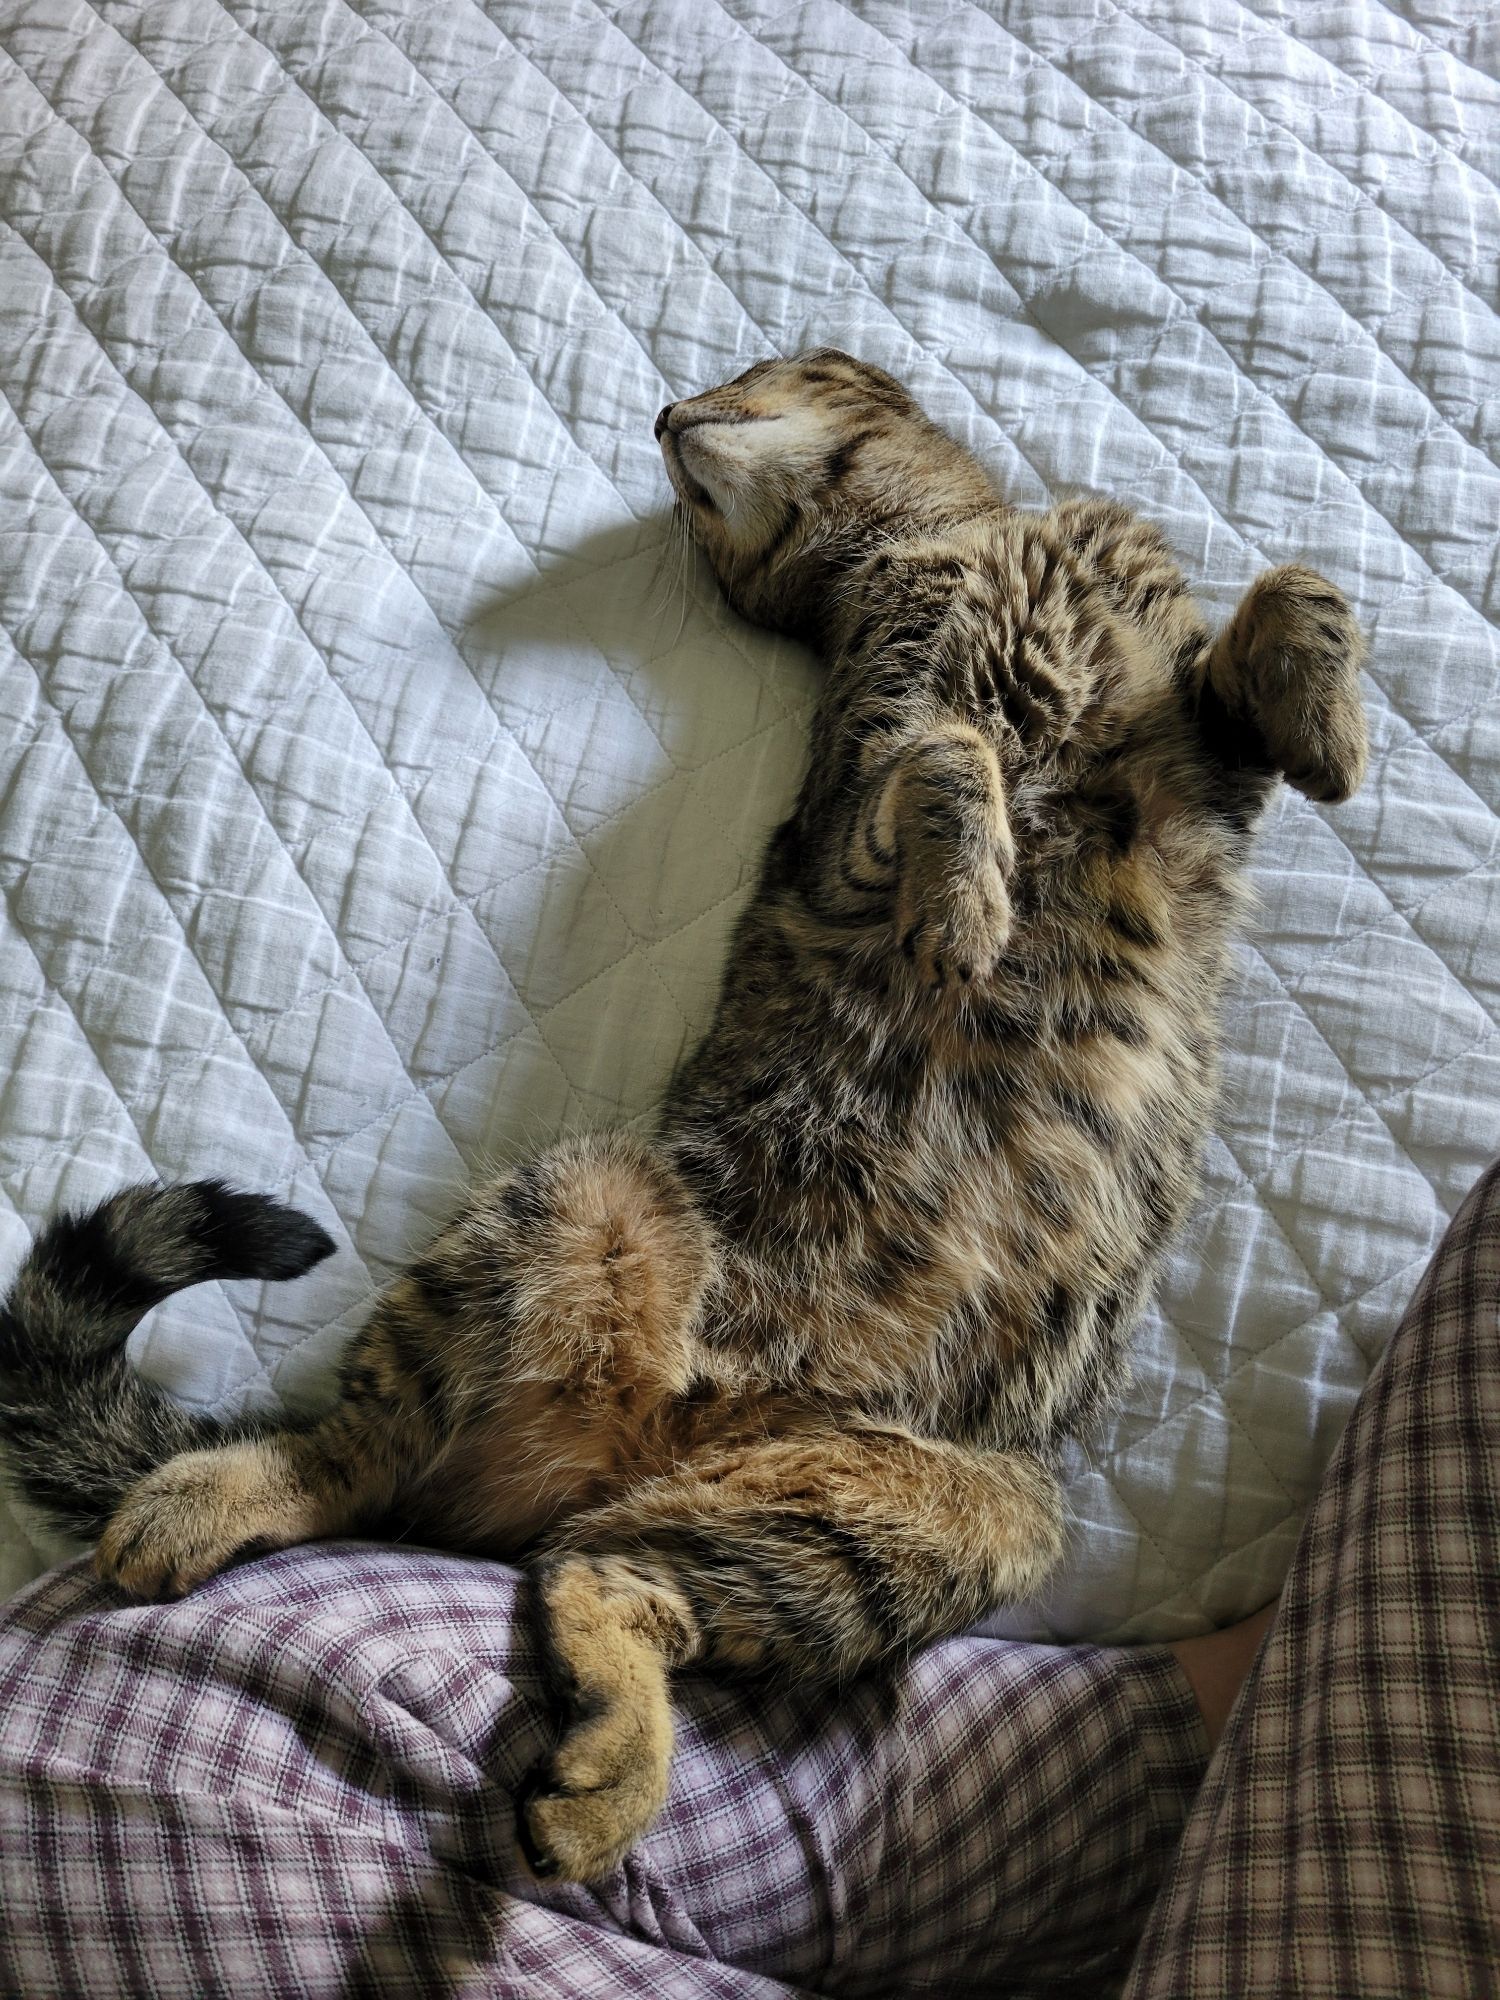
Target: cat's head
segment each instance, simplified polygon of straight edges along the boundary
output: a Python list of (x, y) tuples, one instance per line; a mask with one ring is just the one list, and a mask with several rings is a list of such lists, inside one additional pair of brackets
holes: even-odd
[(824, 348), (791, 360), (761, 361), (721, 387), (663, 408), (655, 424), (669, 477), (691, 524), (731, 603), (746, 616), (781, 629), (816, 635), (827, 594), (846, 570), (889, 536), (995, 502), (996, 494), (973, 456), (935, 427), (893, 376), (837, 350)]

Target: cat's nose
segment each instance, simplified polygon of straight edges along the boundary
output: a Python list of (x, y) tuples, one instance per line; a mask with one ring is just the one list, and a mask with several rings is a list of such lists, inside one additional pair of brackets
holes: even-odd
[(658, 442), (667, 428), (674, 405), (667, 405), (660, 410), (655, 419), (654, 426), (654, 435)]

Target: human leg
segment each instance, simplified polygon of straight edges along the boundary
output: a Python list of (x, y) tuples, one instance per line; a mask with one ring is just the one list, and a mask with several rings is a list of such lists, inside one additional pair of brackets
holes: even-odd
[(1349, 1995), (1478, 1995), (1493, 1991), (1500, 1954), (1500, 1621), (1500, 1163), (1465, 1202), (1357, 1407), (1306, 1523), (1272, 1629), (1192, 1813), (1171, 1878), (1153, 1914), (1126, 1990), (1129, 2000), (1193, 2000), (1196, 1995), (1343, 2000)]

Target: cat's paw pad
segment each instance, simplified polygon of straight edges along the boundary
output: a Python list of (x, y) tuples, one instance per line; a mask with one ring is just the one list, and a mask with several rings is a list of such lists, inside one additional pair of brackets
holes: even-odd
[(242, 1478), (237, 1478), (232, 1450), (183, 1453), (143, 1479), (127, 1494), (101, 1536), (93, 1563), (98, 1575), (134, 1598), (151, 1600), (179, 1598), (238, 1559), (284, 1543), (246, 1504)]
[(962, 880), (942, 876), (914, 883), (900, 898), (897, 920), (900, 948), (924, 987), (935, 990), (954, 985), (963, 986), (989, 977), (999, 963), (1010, 929), (1011, 911), (1004, 873), (997, 859), (988, 858)]
[(528, 1867), (537, 1878), (587, 1882), (606, 1877), (657, 1818), (667, 1794), (671, 1752), (671, 1726), (665, 1708), (659, 1717), (631, 1714), (623, 1703), (568, 1730), (547, 1763), (535, 1770), (516, 1798), (517, 1838)]

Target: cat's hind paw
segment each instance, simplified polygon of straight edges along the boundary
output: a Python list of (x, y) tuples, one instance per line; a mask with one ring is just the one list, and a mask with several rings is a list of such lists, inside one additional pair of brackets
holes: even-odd
[(546, 1568), (539, 1580), (551, 1677), (564, 1713), (563, 1731), (552, 1753), (526, 1780), (516, 1798), (517, 1840), (526, 1863), (537, 1878), (589, 1882), (607, 1875), (656, 1820), (667, 1795), (674, 1736), (667, 1679), (669, 1658), (683, 1641), (658, 1597), (618, 1562), (569, 1556)]
[(100, 1538), (94, 1564), (97, 1574), (135, 1599), (154, 1600), (179, 1598), (236, 1561), (304, 1539), (310, 1531), (283, 1476), (279, 1486), (265, 1445), (237, 1444), (179, 1454), (139, 1481), (124, 1497)]
[(516, 1798), (517, 1839), (528, 1867), (537, 1878), (587, 1882), (607, 1876), (655, 1821), (666, 1799), (671, 1755), (671, 1719), (630, 1714), (618, 1703), (609, 1713), (567, 1731), (547, 1763), (532, 1772)]

